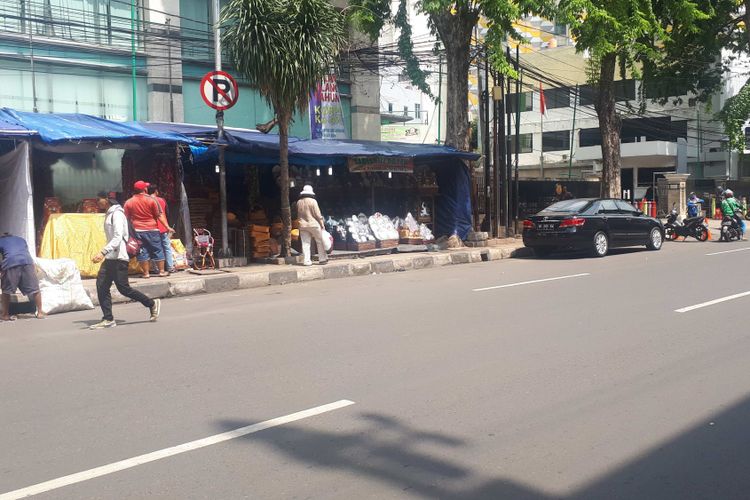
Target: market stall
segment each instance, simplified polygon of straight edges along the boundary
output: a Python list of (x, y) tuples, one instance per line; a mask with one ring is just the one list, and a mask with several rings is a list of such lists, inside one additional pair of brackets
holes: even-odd
[[(2, 107), (0, 114), (0, 151), (8, 151), (0, 159), (0, 179), (13, 170), (13, 211), (0, 210), (0, 228), (9, 226), (4, 221), (11, 221), (16, 226), (6, 230), (25, 235), (30, 248), (38, 250), (40, 258), (73, 258), (84, 276), (94, 276), (99, 268), (91, 268), (90, 257), (102, 244), (103, 235), (102, 218), (96, 205), (96, 194), (101, 191), (113, 193), (123, 200), (128, 194), (123, 188), (129, 181), (124, 176), (129, 170), (123, 167), (123, 158), (127, 159), (129, 153), (141, 152), (144, 158), (164, 158), (164, 151), (171, 152), (172, 161), (169, 168), (176, 181), (179, 177), (176, 152), (179, 145), (201, 146), (197, 141), (180, 135), (153, 131), (136, 124), (118, 123), (87, 115), (73, 114), (39, 114), (22, 112)], [(146, 169), (150, 176), (154, 171), (154, 165), (147, 165)], [(18, 131), (26, 131), (22, 141), (17, 137)], [(9, 189), (10, 184), (2, 182), (0, 190)], [(0, 195), (0, 204), (8, 202), (8, 197)]]
[[(374, 248), (391, 248), (399, 243), (425, 244), (440, 236), (466, 237), (471, 227), (470, 179), (464, 160), (475, 160), (478, 156), (447, 147), (360, 141), (304, 140), (289, 138), (290, 190), (292, 205), (305, 184), (311, 184), (315, 189), (321, 209), (327, 220), (327, 228), (334, 237), (337, 251), (368, 251)], [(181, 133), (200, 139), (208, 148), (194, 149), (190, 164), (184, 167), (192, 224), (209, 228), (216, 237), (220, 225), (218, 175), (216, 171), (219, 144), (224, 147), (227, 170), (227, 199), (229, 222), (229, 245), (235, 255), (242, 254), (258, 260), (278, 252), (278, 245), (274, 243), (280, 233), (280, 190), (278, 184), (278, 137), (249, 130), (226, 129), (224, 141), (217, 141), (214, 128), (180, 124), (150, 123), (144, 125), (155, 130)]]

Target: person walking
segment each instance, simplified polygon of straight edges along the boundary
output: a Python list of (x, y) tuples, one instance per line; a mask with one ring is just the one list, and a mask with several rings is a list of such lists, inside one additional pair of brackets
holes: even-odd
[(118, 291), (124, 296), (140, 303), (149, 309), (150, 315), (150, 321), (155, 322), (160, 316), (160, 299), (151, 299), (130, 286), (128, 276), (129, 257), (127, 251), (126, 243), (129, 237), (128, 223), (124, 210), (115, 199), (110, 199), (106, 192), (98, 193), (97, 203), (100, 210), (106, 211), (104, 226), (107, 242), (106, 246), (98, 253), (92, 257), (92, 263), (102, 263), (97, 278), (96, 284), (98, 297), (103, 316), (100, 322), (90, 326), (92, 330), (115, 327), (116, 323), (113, 316), (112, 309), (111, 287), (114, 282)]
[(2, 259), (0, 266), (0, 287), (2, 291), (1, 298), (2, 309), (0, 315), (1, 321), (14, 321), (16, 317), (10, 315), (10, 296), (20, 289), (22, 293), (35, 303), (36, 309), (35, 317), (42, 320), (46, 317), (42, 308), (42, 297), (34, 263), (26, 242), (23, 238), (4, 232), (0, 237), (0, 252)]
[(297, 213), (299, 221), (299, 228), (304, 260), (302, 265), (307, 266), (312, 266), (311, 251), (311, 243), (314, 238), (316, 243), (319, 263), (322, 265), (327, 264), (327, 256), (324, 245), (322, 236), (322, 232), (324, 228), (324, 221), (318, 204), (315, 198), (315, 194), (311, 185), (305, 185), (300, 195), (300, 198), (297, 203)]
[[(171, 236), (172, 234), (167, 226), (160, 220), (157, 223), (161, 238), (163, 251), (165, 256), (165, 268), (167, 273), (171, 273), (175, 272), (174, 265), (174, 258), (171, 243)], [(168, 221), (168, 212), (166, 200), (160, 196), (160, 192), (158, 186), (151, 184), (148, 189), (148, 193), (157, 201), (164, 216)]]
[(160, 221), (169, 232), (175, 232), (170, 226), (157, 201), (146, 193), (150, 184), (141, 180), (134, 183), (135, 194), (125, 203), (124, 212), (136, 234), (135, 236), (141, 243), (141, 249), (137, 258), (141, 268), (143, 278), (150, 278), (150, 272), (151, 260), (156, 263), (161, 278), (169, 275), (165, 272), (165, 257), (162, 245), (162, 238), (158, 228)]

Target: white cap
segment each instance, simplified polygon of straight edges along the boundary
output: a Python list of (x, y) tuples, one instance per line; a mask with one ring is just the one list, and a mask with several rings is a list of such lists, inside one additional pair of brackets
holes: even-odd
[(302, 195), (306, 195), (315, 196), (315, 194), (311, 185), (305, 185), (302, 190), (300, 194), (302, 197)]

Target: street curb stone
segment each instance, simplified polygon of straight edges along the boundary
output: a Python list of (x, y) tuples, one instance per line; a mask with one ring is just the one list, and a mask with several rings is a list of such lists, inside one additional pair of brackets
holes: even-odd
[(471, 263), (471, 255), (467, 252), (455, 252), (450, 255), (452, 264), (467, 264)]
[(309, 267), (298, 270), (297, 273), (299, 281), (302, 282), (325, 279), (324, 270), (320, 267), (316, 266), (314, 267)]
[(434, 265), (438, 267), (441, 266), (445, 266), (450, 265), (453, 263), (450, 254), (438, 254), (433, 257), (433, 259)]
[(434, 258), (431, 256), (420, 256), (422, 257), (417, 257), (412, 260), (414, 269), (423, 269), (433, 267), (434, 263)]
[(204, 282), (204, 287), (207, 293), (216, 293), (236, 290), (239, 286), (240, 283), (239, 276), (230, 273), (229, 275), (206, 278)]
[(193, 279), (195, 280), (181, 281), (171, 284), (170, 289), (170, 296), (187, 296), (206, 292), (205, 283), (203, 279)]
[(297, 270), (293, 270), (291, 271), (283, 271), (273, 272), (269, 273), (269, 281), (270, 285), (281, 285), (299, 282)]
[[(170, 284), (166, 281), (155, 283), (142, 283), (135, 287), (133, 287), (150, 298), (164, 298), (170, 296)], [(129, 300), (118, 293), (125, 301)]]
[(414, 268), (414, 263), (412, 259), (407, 260), (394, 260), (394, 267), (395, 271), (400, 272), (410, 270)]
[(242, 289), (258, 288), (260, 287), (269, 286), (270, 283), (269, 278), (269, 273), (253, 273), (251, 274), (243, 274), (239, 275), (239, 288)]
[(351, 263), (351, 274), (354, 276), (361, 276), (368, 275), (372, 273), (372, 267), (371, 263), (367, 262), (360, 263)]
[(392, 259), (387, 261), (380, 261), (372, 263), (372, 271), (378, 274), (394, 272), (395, 268), (394, 262)]
[(350, 270), (349, 265), (330, 265), (330, 264), (323, 268), (323, 275), (324, 279), (335, 279), (347, 277), (350, 275)]

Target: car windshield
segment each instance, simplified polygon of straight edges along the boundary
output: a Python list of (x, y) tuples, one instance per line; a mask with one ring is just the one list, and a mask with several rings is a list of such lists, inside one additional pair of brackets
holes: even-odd
[(577, 213), (584, 209), (590, 202), (590, 200), (566, 200), (555, 203), (545, 209), (540, 213)]

